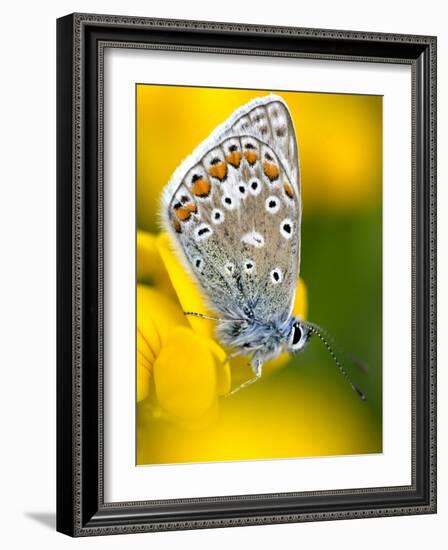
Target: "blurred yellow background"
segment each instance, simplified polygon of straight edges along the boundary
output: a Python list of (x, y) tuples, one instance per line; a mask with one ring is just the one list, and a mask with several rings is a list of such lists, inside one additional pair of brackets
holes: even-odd
[[(136, 94), (137, 138), (137, 201), (138, 257), (137, 274), (139, 289), (137, 305), (139, 326), (147, 336), (136, 338), (141, 360), (138, 365), (137, 464), (145, 464), (297, 457), (382, 452), (381, 362), (381, 194), (382, 172), (382, 97), (376, 96), (142, 85), (138, 85)], [(308, 319), (319, 323), (335, 336), (340, 345), (370, 364), (367, 375), (346, 363), (350, 375), (367, 395), (367, 402), (361, 402), (343, 379), (326, 351), (315, 341), (301, 354), (267, 370), (261, 381), (226, 399), (217, 388), (211, 398), (204, 388), (217, 387), (225, 383), (212, 367), (206, 369), (207, 355), (195, 371), (195, 360), (187, 350), (177, 349), (181, 342), (193, 342), (202, 329), (185, 322), (181, 315), (189, 283), (178, 285), (180, 267), (174, 264), (159, 233), (158, 214), (161, 191), (180, 162), (237, 108), (254, 98), (273, 92), (282, 96), (290, 108), (298, 138), (302, 184), (302, 275), (308, 295), (307, 305), (305, 289), (300, 295)], [(228, 375), (232, 387), (251, 374), (245, 364), (231, 364)], [(166, 398), (161, 398), (167, 387), (186, 403), (174, 413)], [(182, 419), (179, 409), (192, 416), (200, 409), (187, 406), (198, 399), (205, 405), (200, 417)], [(156, 307), (174, 310), (162, 323), (155, 312)], [(211, 330), (206, 340), (197, 342), (197, 353), (214, 337)], [(204, 373), (199, 380), (194, 378), (195, 373)]]
[(381, 191), (382, 163), (382, 97), (376, 96), (286, 92), (163, 86), (137, 85), (137, 207), (139, 228), (154, 231), (158, 231), (159, 194), (181, 161), (222, 122), (238, 108), (251, 99), (271, 93), (279, 94), (287, 103), (291, 112), (298, 138), (302, 181), (302, 198), (304, 215), (312, 214), (313, 209), (352, 210), (378, 201)]

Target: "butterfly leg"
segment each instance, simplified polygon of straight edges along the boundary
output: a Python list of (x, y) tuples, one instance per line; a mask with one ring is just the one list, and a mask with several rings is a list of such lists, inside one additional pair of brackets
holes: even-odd
[(224, 397), (227, 397), (236, 393), (245, 387), (257, 381), (261, 377), (262, 371), (262, 361), (259, 359), (254, 359), (251, 366), (255, 374), (255, 376), (246, 381), (227, 393)]
[(243, 354), (243, 352), (241, 351), (237, 351), (235, 352), (230, 354), (226, 356), (226, 357), (222, 363), (221, 366), (223, 366), (228, 362), (234, 358)]

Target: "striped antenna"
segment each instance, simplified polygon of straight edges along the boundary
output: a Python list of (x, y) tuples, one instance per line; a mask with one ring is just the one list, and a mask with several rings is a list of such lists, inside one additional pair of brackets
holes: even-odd
[(233, 319), (219, 318), (211, 316), (206, 315), (201, 313), (189, 311), (185, 311), (187, 312), (183, 312), (185, 316), (193, 316), (204, 319), (209, 320), (221, 322), (245, 322), (245, 320), (243, 319)]
[(359, 387), (353, 382), (344, 368), (335, 354), (323, 330), (322, 330), (316, 325), (307, 322), (306, 325), (312, 334), (314, 334), (319, 338), (326, 348), (341, 373), (350, 386), (360, 398), (361, 400), (365, 401), (366, 397)]
[(332, 335), (329, 334), (324, 328), (317, 324), (312, 322), (307, 321), (306, 324), (310, 327), (312, 327), (318, 331), (331, 344), (332, 348), (339, 356), (343, 356), (347, 361), (363, 371), (364, 373), (368, 372), (369, 368), (367, 363), (347, 352), (338, 345)]

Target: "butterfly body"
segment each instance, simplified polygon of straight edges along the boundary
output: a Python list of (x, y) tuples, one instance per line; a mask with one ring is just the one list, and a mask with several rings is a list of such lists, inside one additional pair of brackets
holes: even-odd
[(286, 104), (279, 96), (269, 95), (254, 100), (240, 108), (210, 135), (176, 170), (164, 191), (161, 208), (163, 225), (171, 234), (180, 258), (202, 289), (209, 306), (219, 314), (217, 337), (224, 344), (236, 350), (234, 354), (249, 355), (254, 373), (260, 375), (262, 362), (277, 356), (283, 350), (298, 351), (304, 348), (310, 334), (305, 324), (292, 313), (299, 274), (301, 205), (298, 151), (293, 122)]
[(278, 356), (283, 351), (291, 351), (296, 352), (303, 349), (309, 337), (309, 332), (298, 317), (292, 316), (285, 322), (272, 321), (268, 322), (252, 319), (240, 322), (226, 322), (218, 323), (217, 333), (220, 341), (229, 346), (237, 349), (241, 355), (249, 355), (252, 359), (252, 366), (256, 371), (256, 365), (263, 363)]

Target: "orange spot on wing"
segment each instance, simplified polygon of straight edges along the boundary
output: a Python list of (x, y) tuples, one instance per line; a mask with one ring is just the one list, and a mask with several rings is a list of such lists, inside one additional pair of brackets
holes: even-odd
[(224, 162), (220, 162), (218, 163), (213, 165), (209, 167), (208, 172), (210, 175), (222, 181), (226, 178), (227, 174), (227, 164)]
[(233, 151), (226, 156), (226, 161), (234, 167), (237, 168), (239, 167), (241, 160), (241, 152), (237, 151)]
[(209, 195), (211, 186), (209, 181), (205, 179), (198, 179), (193, 183), (192, 188), (192, 192), (195, 196), (204, 198), (208, 196)]
[(279, 176), (279, 168), (276, 164), (269, 162), (265, 161), (263, 164), (263, 169), (265, 174), (269, 179), (271, 182), (276, 180)]
[(190, 202), (184, 205), (185, 210), (186, 208), (189, 212), (193, 213), (196, 213), (197, 211), (197, 207), (196, 203), (192, 202)]
[(289, 182), (285, 182), (284, 185), (284, 190), (286, 195), (291, 199), (293, 199), (294, 195), (293, 189)]
[(185, 221), (189, 219), (191, 214), (191, 212), (185, 207), (178, 207), (180, 208), (175, 208), (174, 212), (179, 221)]
[(250, 150), (246, 150), (248, 151), (244, 151), (244, 157), (250, 165), (253, 165), (257, 161), (258, 155), (256, 151)]
[(180, 224), (179, 220), (175, 219), (173, 219), (173, 226), (175, 230), (177, 233), (181, 233), (182, 232), (181, 228), (181, 224)]

